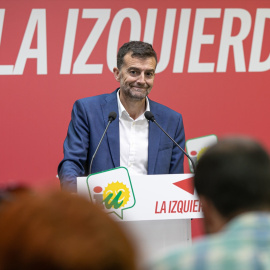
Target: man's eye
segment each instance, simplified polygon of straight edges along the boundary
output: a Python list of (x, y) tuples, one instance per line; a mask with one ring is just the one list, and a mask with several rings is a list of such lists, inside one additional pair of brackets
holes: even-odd
[(130, 70), (129, 72), (131, 75), (135, 76), (139, 73), (135, 70)]
[(147, 75), (146, 76), (150, 78), (151, 78), (155, 75), (154, 74), (153, 72), (149, 72), (145, 74)]

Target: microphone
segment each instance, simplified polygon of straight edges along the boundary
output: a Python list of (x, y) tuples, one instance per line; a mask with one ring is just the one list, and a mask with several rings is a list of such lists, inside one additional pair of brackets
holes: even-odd
[(155, 123), (173, 142), (183, 153), (183, 154), (187, 156), (187, 157), (191, 162), (193, 168), (194, 174), (195, 172), (195, 164), (193, 160), (191, 158), (177, 143), (161, 126), (157, 123), (154, 116), (150, 111), (146, 111), (144, 115), (145, 115), (146, 119)]
[(108, 119), (108, 123), (103, 134), (95, 151), (92, 157), (89, 168), (89, 174), (91, 174), (92, 164), (95, 157), (102, 141), (106, 133), (108, 128), (111, 123), (111, 122), (115, 120), (117, 116), (116, 112), (113, 111), (109, 113)]

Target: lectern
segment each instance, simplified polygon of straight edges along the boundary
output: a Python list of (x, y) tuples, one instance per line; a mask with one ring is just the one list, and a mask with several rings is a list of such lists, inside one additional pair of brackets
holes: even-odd
[(201, 205), (192, 183), (193, 174), (145, 175), (130, 175), (125, 167), (118, 168), (84, 177), (77, 178), (77, 192), (94, 202), (103, 204), (105, 209), (115, 220), (119, 221), (137, 247), (142, 258), (147, 260), (161, 252), (176, 245), (191, 245), (191, 218), (203, 218)]

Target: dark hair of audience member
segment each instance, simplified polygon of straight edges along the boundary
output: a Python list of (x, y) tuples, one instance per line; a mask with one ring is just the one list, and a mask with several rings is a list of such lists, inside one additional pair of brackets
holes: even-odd
[(229, 219), (242, 212), (257, 210), (270, 209), (270, 161), (269, 156), (265, 150), (256, 142), (247, 138), (230, 138), (222, 140), (216, 145), (210, 148), (201, 158), (198, 163), (194, 179), (195, 187), (199, 195), (202, 195), (211, 200), (220, 214)]
[(0, 270), (30, 270), (34, 269), (43, 270), (111, 270), (115, 269), (122, 270), (131, 270), (135, 269), (135, 256), (134, 249), (117, 223), (115, 222), (97, 206), (82, 198), (76, 195), (67, 194), (63, 192), (57, 192), (49, 195), (33, 196), (35, 195), (22, 196), (7, 203), (2, 207), (0, 217)]

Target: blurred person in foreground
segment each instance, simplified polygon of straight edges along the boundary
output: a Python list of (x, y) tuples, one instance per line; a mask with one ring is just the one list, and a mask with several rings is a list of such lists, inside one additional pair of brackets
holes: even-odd
[(1, 209), (0, 216), (0, 270), (30, 270), (34, 269), (43, 270), (107, 270), (122, 269), (131, 270), (135, 269), (135, 257), (133, 248), (120, 228), (110, 217), (97, 206), (90, 203), (85, 199), (78, 196), (59, 192), (41, 196), (27, 195), (16, 198), (12, 201), (6, 202)]
[(203, 207), (204, 217), (205, 229), (209, 235), (198, 241), (188, 248), (181, 248), (175, 249), (156, 261), (149, 269), (183, 269), (187, 270), (192, 269), (236, 270), (243, 269), (270, 269), (270, 161), (269, 156), (266, 152), (258, 143), (247, 138), (228, 138), (221, 141), (206, 151), (199, 161), (194, 179), (194, 183)]

